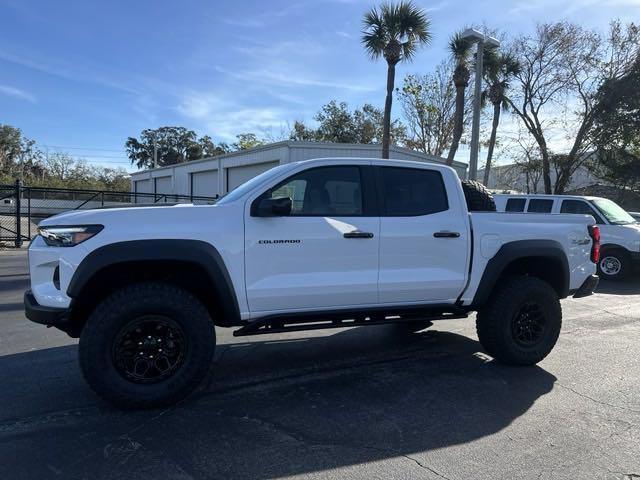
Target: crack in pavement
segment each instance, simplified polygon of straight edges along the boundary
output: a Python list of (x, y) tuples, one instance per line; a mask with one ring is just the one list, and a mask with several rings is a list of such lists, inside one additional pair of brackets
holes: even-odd
[(425, 465), (418, 460), (408, 455), (403, 455), (401, 456), (412, 461), (422, 468), (427, 470), (431, 472), (439, 477), (444, 479), (447, 480), (451, 480), (450, 478), (442, 474), (430, 467), (426, 465)]
[(256, 424), (261, 427), (284, 436), (296, 442), (311, 446), (328, 447), (334, 447), (354, 449), (370, 450), (387, 455), (391, 455), (404, 458), (411, 461), (421, 468), (426, 470), (441, 478), (448, 480), (453, 480), (415, 458), (391, 449), (366, 445), (355, 445), (345, 444), (333, 441), (328, 441), (310, 438), (298, 432), (294, 432), (282, 425), (277, 424), (258, 417), (246, 415), (241, 416), (220, 412), (216, 415), (250, 422)]
[(601, 405), (619, 409), (631, 412), (640, 414), (640, 410), (635, 410), (635, 409), (619, 405), (617, 405), (602, 401), (596, 399), (559, 382), (556, 382), (557, 385), (575, 394), (576, 395), (589, 400), (593, 402)]

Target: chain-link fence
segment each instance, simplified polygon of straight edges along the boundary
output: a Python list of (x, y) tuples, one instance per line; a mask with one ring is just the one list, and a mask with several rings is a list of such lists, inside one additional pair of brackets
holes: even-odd
[(110, 208), (132, 206), (141, 206), (147, 204), (169, 204), (186, 203), (211, 204), (216, 201), (217, 197), (211, 197), (150, 193), (126, 192), (34, 187), (24, 186), (17, 182), (13, 185), (0, 185), (0, 244), (9, 245), (19, 247), (25, 242), (30, 241), (37, 232), (37, 225), (40, 220), (70, 210), (82, 210), (100, 208)]

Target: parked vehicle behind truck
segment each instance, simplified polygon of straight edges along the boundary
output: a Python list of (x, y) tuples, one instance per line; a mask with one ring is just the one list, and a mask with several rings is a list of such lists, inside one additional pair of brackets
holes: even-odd
[(498, 211), (556, 214), (576, 214), (593, 216), (600, 230), (601, 240), (601, 254), (598, 266), (598, 273), (602, 278), (616, 280), (622, 279), (630, 275), (640, 264), (640, 225), (628, 212), (611, 200), (599, 197), (584, 196), (546, 195), (499, 194), (494, 196), (496, 206)]
[(562, 320), (560, 298), (590, 295), (597, 284), (596, 267), (599, 251), (599, 234), (592, 215), (535, 215), (472, 211), (496, 209), (491, 198), (478, 183), (461, 183), (454, 170), (445, 166), (404, 161), (344, 158), (314, 160), (277, 166), (242, 185), (214, 205), (116, 209), (73, 212), (44, 220), (29, 250), (31, 289), (25, 295), (26, 316), (36, 322), (56, 327), (79, 339), (80, 368), (89, 385), (102, 397), (121, 407), (153, 407), (178, 401), (196, 388), (209, 368), (214, 352), (216, 327), (237, 327), (234, 336), (390, 323), (412, 330), (424, 328), (425, 322), (466, 317), (475, 310), (478, 339), (489, 354), (505, 364), (531, 365), (541, 361), (552, 350), (559, 336)]

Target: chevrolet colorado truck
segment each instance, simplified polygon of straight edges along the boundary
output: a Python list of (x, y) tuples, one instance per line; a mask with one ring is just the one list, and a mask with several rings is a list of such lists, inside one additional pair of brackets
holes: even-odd
[(599, 252), (599, 232), (592, 215), (497, 214), (491, 196), (476, 182), (461, 182), (453, 169), (440, 165), (391, 160), (341, 158), (311, 160), (278, 166), (250, 180), (211, 205), (180, 205), (74, 211), (43, 220), (29, 250), (31, 289), (25, 293), (26, 316), (32, 321), (61, 329), (79, 340), (79, 361), (84, 378), (97, 394), (121, 408), (144, 408), (169, 404), (184, 398), (197, 387), (210, 368), (216, 342), (215, 327), (239, 327), (233, 335), (243, 335), (391, 323), (410, 331), (420, 330), (435, 320), (466, 317), (476, 311), (477, 336), (487, 353), (505, 364), (530, 365), (541, 361), (554, 347), (561, 329), (561, 298), (591, 295), (597, 283), (596, 268)]

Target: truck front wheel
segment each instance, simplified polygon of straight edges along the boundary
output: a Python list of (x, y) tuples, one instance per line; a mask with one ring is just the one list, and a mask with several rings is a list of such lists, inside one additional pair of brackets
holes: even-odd
[(514, 365), (532, 365), (538, 363), (550, 353), (559, 337), (562, 321), (562, 314), (558, 295), (549, 284), (535, 277), (521, 276), (513, 276), (503, 280), (492, 295), (486, 305), (478, 311), (476, 319), (477, 336), (488, 353), (502, 363)]
[(215, 336), (214, 325), (208, 311), (198, 299), (183, 289), (168, 284), (151, 282), (127, 286), (115, 292), (102, 301), (91, 314), (80, 337), (79, 356), (81, 370), (90, 387), (101, 397), (121, 408), (152, 408), (174, 403), (193, 392), (206, 375), (211, 364), (215, 346)]

